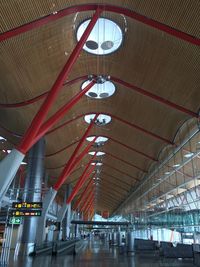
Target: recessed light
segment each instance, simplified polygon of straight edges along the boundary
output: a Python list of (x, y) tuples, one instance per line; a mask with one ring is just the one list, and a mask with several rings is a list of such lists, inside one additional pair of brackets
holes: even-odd
[(184, 155), (185, 158), (189, 158), (193, 156), (194, 154), (195, 153), (191, 152)]
[(175, 167), (175, 168), (180, 166), (180, 164), (174, 164), (173, 167)]
[(167, 175), (171, 173), (168, 171), (164, 173), (166, 174), (164, 175)]

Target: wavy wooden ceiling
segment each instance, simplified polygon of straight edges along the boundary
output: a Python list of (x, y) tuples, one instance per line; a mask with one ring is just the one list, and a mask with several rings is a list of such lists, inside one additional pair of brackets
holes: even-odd
[[(200, 80), (200, 52), (199, 47), (173, 37), (134, 20), (126, 17), (127, 30), (125, 34), (122, 47), (116, 52), (107, 56), (97, 57), (83, 51), (69, 76), (68, 80), (84, 75), (95, 74), (107, 74), (121, 79), (167, 99), (195, 112), (199, 109), (200, 92), (199, 88)], [(0, 79), (1, 103), (10, 103), (24, 101), (49, 90), (62, 67), (67, 60), (76, 43), (75, 31), (78, 24), (83, 20), (91, 16), (92, 12), (83, 12), (79, 14), (70, 15), (41, 27), (5, 41), (0, 44)], [(162, 137), (171, 141), (178, 129), (189, 116), (152, 100), (126, 88), (120, 84), (116, 84), (116, 94), (110, 98), (102, 100), (91, 100), (85, 96), (65, 117), (57, 126), (79, 115), (90, 112), (100, 112), (112, 114), (129, 122), (137, 125)], [(102, 180), (99, 190), (97, 204), (97, 209), (113, 211), (127, 196), (131, 188), (143, 177), (144, 173), (129, 164), (135, 165), (147, 172), (153, 161), (113, 141), (109, 140), (103, 147), (103, 150), (112, 155), (107, 155), (102, 158), (103, 164), (100, 176)], [(122, 6), (196, 37), (200, 38), (200, 5), (198, 0), (149, 0), (141, 1), (137, 0), (121, 1), (92, 1), (96, 3), (105, 3)], [(90, 1), (42, 0), (11, 1), (1, 1), (0, 6), (0, 31), (4, 32), (69, 6), (90, 3)], [(159, 153), (166, 143), (141, 132), (113, 118), (109, 125), (102, 127), (95, 127), (91, 133), (111, 137), (130, 147), (136, 149), (157, 159)], [(0, 116), (0, 124), (13, 132), (23, 134), (29, 125), (31, 120), (41, 104), (41, 100), (36, 103), (28, 106), (15, 109), (1, 109)], [(47, 146), (47, 154), (53, 153), (80, 138), (87, 127), (82, 118), (46, 136)], [(46, 166), (50, 175), (49, 185), (52, 185), (62, 170), (61, 166), (68, 160), (75, 147), (75, 145), (60, 153), (46, 158)], [(64, 87), (49, 116), (65, 103), (80, 90), (81, 81), (71, 86)], [(91, 156), (87, 156), (80, 164), (77, 171), (72, 174), (68, 182), (77, 181)], [(104, 12), (102, 16), (110, 18), (118, 23), (124, 28), (124, 17), (118, 14)], [(7, 132), (6, 137), (14, 143), (19, 143), (19, 138), (11, 136)], [(5, 135), (5, 131), (1, 128), (1, 133)], [(123, 160), (115, 159), (116, 156)]]

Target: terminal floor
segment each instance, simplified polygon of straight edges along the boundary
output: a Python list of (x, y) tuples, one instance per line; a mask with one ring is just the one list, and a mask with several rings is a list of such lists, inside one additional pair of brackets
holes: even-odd
[(84, 244), (81, 250), (75, 255), (65, 255), (51, 256), (47, 255), (39, 256), (33, 258), (29, 257), (22, 259), (17, 258), (15, 261), (11, 259), (9, 267), (190, 267), (194, 266), (191, 260), (185, 260), (165, 259), (151, 253), (147, 253), (132, 255), (120, 254), (117, 247), (111, 247), (106, 243), (100, 240), (94, 240), (92, 241), (84, 241)]

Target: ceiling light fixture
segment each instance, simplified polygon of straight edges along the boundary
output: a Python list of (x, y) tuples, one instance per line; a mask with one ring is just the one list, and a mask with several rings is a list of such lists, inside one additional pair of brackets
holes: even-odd
[(180, 164), (174, 164), (173, 167), (175, 168), (180, 166)]
[[(96, 23), (85, 44), (83, 48), (86, 51), (92, 54), (99, 55), (106, 55), (115, 52), (121, 46), (123, 39), (123, 34), (121, 29), (116, 23), (109, 19), (103, 18), (99, 18)], [(88, 19), (83, 22), (82, 22), (78, 28), (77, 33), (77, 40), (79, 41), (81, 38), (91, 20), (92, 19)]]
[(193, 156), (194, 154), (195, 153), (191, 152), (184, 155), (185, 158), (189, 158)]

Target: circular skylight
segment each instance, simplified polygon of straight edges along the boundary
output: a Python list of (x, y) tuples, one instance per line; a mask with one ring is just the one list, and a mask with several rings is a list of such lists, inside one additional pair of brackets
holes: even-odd
[[(120, 46), (122, 44), (123, 36), (121, 28), (114, 22), (111, 20), (104, 18), (99, 18), (96, 23), (85, 44), (83, 48), (86, 51), (93, 54), (98, 55), (104, 55), (109, 54), (117, 50)], [(89, 19), (85, 21), (78, 27), (77, 34), (77, 40), (79, 41), (81, 37), (86, 29), (91, 19)]]
[[(97, 137), (97, 139), (95, 141), (95, 143), (103, 143), (108, 141), (108, 138), (103, 136), (101, 136)], [(92, 142), (96, 136), (90, 136), (85, 139), (89, 142)]]
[[(103, 83), (95, 83), (92, 87), (86, 94), (87, 96), (91, 98), (100, 99), (107, 98), (111, 96), (115, 93), (115, 85), (110, 81), (106, 81)], [(82, 90), (92, 81), (88, 80), (84, 82), (81, 87)]]
[(97, 162), (92, 162), (91, 165), (102, 166), (104, 164), (100, 162), (95, 163)]
[(100, 180), (100, 178), (98, 177), (94, 177), (93, 180)]
[(7, 141), (6, 138), (5, 138), (2, 136), (0, 136), (0, 142), (2, 142), (2, 143)]
[[(111, 116), (110, 116), (103, 114), (99, 114), (95, 122), (97, 125), (102, 126), (100, 125), (105, 125), (111, 122)], [(90, 124), (93, 119), (95, 118), (96, 114), (87, 114), (89, 115), (85, 115), (84, 119), (86, 123)]]
[(96, 151), (91, 151), (93, 152), (89, 152), (88, 154), (94, 156), (95, 154), (96, 152), (96, 157), (97, 156), (101, 156), (105, 155), (105, 152), (99, 151), (98, 150), (97, 154)]

